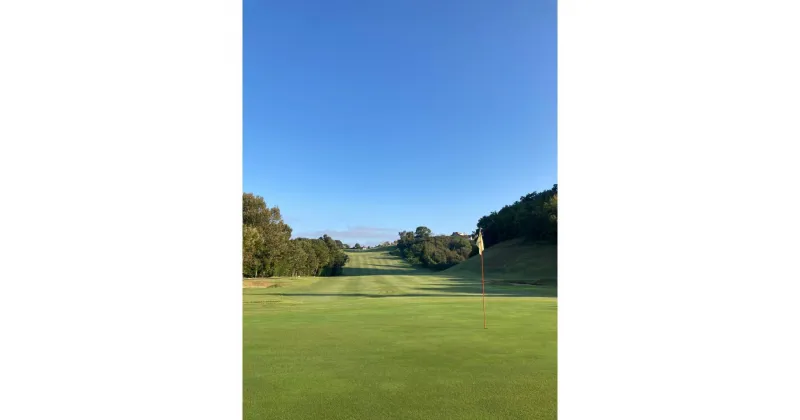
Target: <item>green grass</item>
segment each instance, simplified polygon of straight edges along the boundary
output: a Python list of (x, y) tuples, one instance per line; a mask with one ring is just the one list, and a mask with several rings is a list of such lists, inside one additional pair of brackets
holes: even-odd
[[(555, 285), (557, 281), (557, 245), (529, 243), (519, 239), (507, 241), (502, 242), (485, 250), (484, 254), (485, 276), (488, 281), (499, 283), (527, 283), (547, 285)], [(480, 256), (474, 256), (468, 260), (443, 272), (443, 275), (461, 277), (480, 278)]]
[(556, 419), (557, 384), (556, 353), (557, 301), (553, 287), (488, 285), (486, 302), (488, 329), (483, 329), (479, 279), (462, 268), (463, 276), (417, 270), (383, 250), (352, 253), (343, 277), (283, 279), (279, 288), (244, 289), (244, 419)]

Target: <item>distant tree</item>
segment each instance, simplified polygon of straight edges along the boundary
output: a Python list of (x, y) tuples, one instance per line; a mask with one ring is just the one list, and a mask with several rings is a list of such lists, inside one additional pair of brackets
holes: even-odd
[(417, 239), (424, 239), (430, 237), (430, 236), (432, 232), (428, 227), (422, 226), (420, 226), (416, 228), (414, 236)]
[(445, 269), (461, 262), (470, 257), (473, 250), (473, 244), (469, 239), (458, 236), (448, 235), (430, 236), (429, 230), (418, 229), (420, 235), (414, 235), (407, 231), (399, 232), (396, 255), (400, 256), (413, 265), (421, 265), (430, 269), (439, 270)]
[(353, 248), (356, 249), (362, 249), (362, 246), (358, 243), (356, 243)]

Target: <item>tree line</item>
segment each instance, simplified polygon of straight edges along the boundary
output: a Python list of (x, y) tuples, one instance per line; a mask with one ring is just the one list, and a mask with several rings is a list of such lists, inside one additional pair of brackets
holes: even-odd
[(531, 240), (555, 244), (557, 240), (557, 184), (550, 189), (540, 192), (534, 192), (521, 197), (518, 201), (480, 218), (477, 224), (478, 228), (483, 230), (483, 236), (484, 246), (487, 248), (500, 242), (517, 238), (526, 238)]
[(418, 265), (435, 270), (443, 270), (464, 261), (478, 251), (471, 240), (457, 235), (442, 235), (432, 236), (430, 229), (424, 226), (419, 226), (414, 232), (406, 231), (399, 232), (399, 238), (397, 245), (396, 255), (400, 256), (413, 265)]
[(479, 219), (472, 237), (466, 238), (456, 234), (449, 236), (443, 235), (431, 236), (431, 230), (424, 226), (418, 227), (414, 232), (406, 231), (400, 232), (395, 253), (414, 265), (419, 265), (436, 270), (443, 270), (459, 263), (478, 253), (476, 242), (478, 230), (482, 229), (483, 235), (484, 247), (488, 248), (500, 242), (517, 238), (525, 238), (535, 241), (556, 244), (557, 240), (557, 184), (550, 189), (540, 192), (534, 192), (523, 196), (517, 201)]
[[(351, 247), (326, 235), (317, 239), (298, 238), (290, 240), (292, 229), (284, 223), (277, 207), (269, 208), (262, 197), (247, 193), (243, 194), (243, 275), (247, 277), (298, 276), (333, 276), (341, 274), (349, 257), (342, 251)], [(483, 231), (484, 246), (488, 248), (500, 242), (517, 238), (522, 238), (549, 243), (557, 244), (557, 183), (551, 189), (522, 196), (519, 200), (479, 219), (476, 226)], [(399, 231), (399, 239), (393, 243), (385, 242), (378, 246), (397, 245), (394, 253), (411, 263), (435, 270), (443, 270), (463, 261), (478, 253), (474, 240), (478, 232), (477, 228), (470, 239), (457, 234), (433, 236), (429, 228), (421, 226), (414, 231)], [(363, 249), (362, 245), (357, 243), (352, 249)]]
[(251, 193), (243, 193), (243, 265), (242, 269), (244, 277), (301, 276), (340, 276), (349, 257), (342, 251), (347, 245), (326, 235), (317, 239), (298, 238), (291, 239), (292, 230), (283, 220), (278, 207), (268, 207), (264, 199)]

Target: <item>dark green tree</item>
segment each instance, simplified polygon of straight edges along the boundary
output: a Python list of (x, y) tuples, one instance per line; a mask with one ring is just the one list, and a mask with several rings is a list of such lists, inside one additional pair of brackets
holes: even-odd
[(432, 230), (425, 226), (420, 226), (416, 228), (414, 235), (415, 239), (425, 239), (431, 236)]
[(534, 192), (521, 197), (518, 201), (486, 216), (481, 217), (476, 226), (483, 229), (484, 244), (487, 248), (500, 242), (516, 238), (524, 237), (532, 240), (550, 243), (557, 243), (557, 184), (552, 189), (541, 192)]
[(451, 235), (428, 236), (422, 235), (416, 236), (407, 231), (399, 232), (400, 238), (397, 242), (397, 249), (396, 254), (402, 257), (414, 265), (419, 265), (436, 270), (446, 269), (463, 261), (470, 257), (473, 250), (473, 244), (469, 239)]

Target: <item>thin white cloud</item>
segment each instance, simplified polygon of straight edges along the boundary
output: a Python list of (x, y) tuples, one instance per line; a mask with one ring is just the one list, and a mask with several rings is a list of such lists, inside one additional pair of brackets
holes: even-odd
[(392, 228), (388, 228), (362, 226), (352, 227), (345, 230), (335, 230), (331, 229), (318, 231), (304, 232), (299, 232), (292, 237), (318, 238), (326, 234), (332, 238), (341, 240), (346, 239), (372, 239), (387, 240), (397, 235), (400, 230)]

